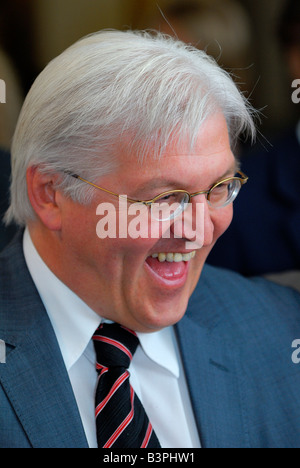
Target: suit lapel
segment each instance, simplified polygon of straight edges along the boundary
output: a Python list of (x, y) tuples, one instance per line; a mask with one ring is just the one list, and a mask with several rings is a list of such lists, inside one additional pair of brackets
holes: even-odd
[(241, 408), (241, 387), (239, 372), (241, 368), (238, 357), (231, 343), (226, 343), (222, 337), (218, 336), (216, 324), (219, 322), (213, 298), (200, 280), (200, 286), (197, 297), (192, 297), (186, 314), (182, 321), (176, 326), (178, 340), (181, 351), (192, 404), (199, 433), (201, 443), (204, 448), (222, 448), (247, 447), (247, 440), (243, 417), (243, 412)]
[(6, 342), (6, 364), (0, 365), (0, 383), (3, 387), (20, 422), (33, 448), (78, 448), (87, 447), (87, 443), (73, 392), (52, 326), (38, 294), (33, 284), (25, 264), (20, 247), (17, 254), (12, 250), (7, 259), (8, 264), (15, 258), (14, 267), (5, 279), (9, 283), (8, 288), (0, 299), (0, 311), (1, 315), (0, 338)]
[[(47, 325), (44, 329), (46, 335), (38, 337), (34, 336), (30, 333), (23, 338), (17, 338), (18, 345), (8, 345), (12, 350), (8, 350), (6, 364), (0, 367), (0, 381), (4, 388), (24, 429), (33, 448), (79, 448), (86, 447), (85, 437), (70, 383), (55, 341), (55, 337), (49, 335), (51, 329)], [(3, 336), (7, 344), (13, 342), (12, 338)]]

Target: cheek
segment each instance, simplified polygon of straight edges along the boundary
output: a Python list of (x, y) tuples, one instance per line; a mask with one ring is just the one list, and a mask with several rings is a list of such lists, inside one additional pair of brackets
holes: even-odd
[(222, 236), (229, 227), (232, 221), (233, 217), (233, 206), (232, 204), (222, 209), (216, 211), (213, 218), (214, 228), (214, 238), (215, 242)]

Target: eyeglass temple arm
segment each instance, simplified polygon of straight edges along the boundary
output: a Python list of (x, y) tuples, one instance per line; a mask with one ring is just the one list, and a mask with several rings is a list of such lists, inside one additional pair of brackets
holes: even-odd
[(246, 174), (241, 171), (239, 171), (238, 174), (241, 175), (241, 180), (240, 178), (242, 185), (243, 185), (247, 183), (249, 179), (249, 178)]
[(103, 188), (92, 183), (76, 174), (69, 171), (63, 171), (67, 174), (71, 176), (76, 179), (81, 180), (81, 181), (86, 183), (93, 187), (110, 194), (119, 198), (120, 197), (125, 199), (125, 197), (127, 201), (135, 203), (142, 203), (147, 204), (147, 203), (142, 201), (136, 200), (131, 199), (124, 195), (125, 196), (120, 195), (116, 193)]

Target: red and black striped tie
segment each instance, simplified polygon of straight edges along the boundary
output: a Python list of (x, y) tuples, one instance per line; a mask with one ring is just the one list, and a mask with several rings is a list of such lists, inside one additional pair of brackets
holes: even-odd
[(98, 448), (160, 448), (160, 444), (144, 409), (139, 399), (130, 384), (128, 367), (139, 344), (139, 340), (135, 332), (115, 324), (101, 324), (93, 337), (97, 360), (98, 383), (96, 393), (96, 406), (95, 410)]

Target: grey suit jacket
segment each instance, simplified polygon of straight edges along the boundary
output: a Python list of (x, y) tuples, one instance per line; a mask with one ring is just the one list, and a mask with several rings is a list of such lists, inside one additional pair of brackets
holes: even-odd
[[(176, 330), (202, 446), (209, 447), (300, 447), (300, 366), (292, 362), (292, 342), (300, 337), (300, 297), (298, 293), (275, 285), (264, 280), (247, 280), (231, 272), (206, 267), (190, 301), (186, 315), (177, 326)], [(0, 366), (0, 448), (81, 448), (88, 447), (75, 399), (55, 335), (46, 312), (25, 264), (22, 248), (21, 235), (0, 255), (0, 340), (5, 343), (5, 358)]]

